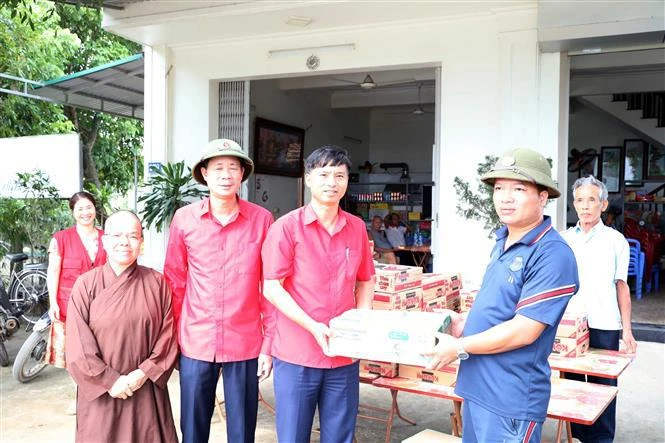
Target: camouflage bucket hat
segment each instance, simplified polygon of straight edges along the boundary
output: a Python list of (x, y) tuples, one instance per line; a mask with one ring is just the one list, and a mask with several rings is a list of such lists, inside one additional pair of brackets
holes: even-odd
[(254, 164), (251, 158), (243, 151), (241, 146), (233, 140), (227, 139), (216, 139), (209, 142), (207, 146), (207, 150), (192, 170), (192, 174), (195, 180), (201, 184), (207, 185), (201, 172), (201, 168), (208, 159), (220, 156), (231, 156), (239, 159), (244, 169), (242, 181), (244, 182), (252, 173), (254, 169)]
[(494, 184), (495, 179), (500, 178), (518, 180), (533, 183), (546, 187), (550, 198), (556, 198), (561, 195), (557, 188), (555, 181), (551, 178), (551, 168), (546, 158), (539, 153), (529, 149), (521, 148), (517, 148), (504, 153), (498, 160), (491, 170), (482, 176), (481, 180), (485, 183), (490, 185)]

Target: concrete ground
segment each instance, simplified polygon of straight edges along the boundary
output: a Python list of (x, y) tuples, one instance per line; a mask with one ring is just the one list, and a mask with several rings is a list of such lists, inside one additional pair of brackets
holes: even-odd
[[(20, 384), (12, 378), (11, 367), (0, 368), (0, 442), (73, 442), (76, 417), (66, 415), (65, 410), (74, 397), (73, 384), (64, 370), (48, 367), (34, 380), (27, 384)], [(665, 345), (660, 343), (639, 342), (637, 358), (621, 377), (618, 405), (616, 442), (665, 442), (664, 357)], [(404, 415), (417, 421), (417, 426), (411, 426), (398, 420), (394, 424), (391, 442), (398, 442), (426, 428), (451, 433), (449, 414), (452, 410), (452, 402), (404, 393), (399, 393), (399, 403)], [(357, 438), (360, 443), (384, 442), (386, 426), (382, 423), (359, 418), (357, 426)], [(258, 442), (277, 442), (274, 426), (274, 416), (265, 406), (260, 405), (256, 436)], [(387, 390), (361, 384), (361, 404), (388, 407), (391, 397)], [(210, 441), (222, 442), (226, 440), (225, 422), (214, 414)], [(176, 371), (169, 384), (176, 424), (179, 419), (179, 392), (178, 375)], [(10, 359), (14, 358), (26, 335), (22, 333), (13, 337), (7, 342)], [(272, 380), (268, 379), (260, 387), (267, 402), (274, 404)], [(547, 420), (543, 435), (544, 441), (554, 441), (556, 422)], [(314, 433), (311, 441), (318, 441), (318, 436)]]

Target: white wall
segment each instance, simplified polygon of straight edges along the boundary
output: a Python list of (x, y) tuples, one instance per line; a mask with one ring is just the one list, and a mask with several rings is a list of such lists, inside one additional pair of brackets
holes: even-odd
[(21, 198), (26, 197), (15, 190), (14, 183), (17, 178), (17, 173), (32, 173), (36, 170), (40, 170), (48, 175), (51, 184), (56, 187), (61, 198), (69, 198), (75, 193), (82, 189), (82, 171), (81, 152), (78, 133), (6, 138), (0, 138), (0, 191), (0, 196), (6, 197)]
[[(558, 102), (547, 109), (539, 106), (542, 96), (557, 96), (560, 87), (557, 74), (542, 75), (542, 55), (538, 53), (536, 30), (536, 8), (528, 7), (510, 12), (478, 14), (471, 16), (396, 24), (340, 28), (334, 31), (312, 32), (288, 37), (268, 36), (172, 47), (169, 62), (173, 66), (169, 80), (169, 102), (167, 138), (169, 159), (194, 158), (190, 150), (192, 146), (203, 146), (210, 135), (212, 126), (209, 108), (212, 91), (209, 82), (214, 80), (259, 79), (304, 75), (309, 74), (304, 61), (313, 52), (321, 57), (319, 72), (334, 73), (346, 70), (368, 70), (375, 67), (440, 66), (442, 74), (440, 92), (441, 114), (435, 123), (441, 130), (441, 179), (435, 191), (439, 197), (437, 248), (440, 252), (435, 259), (435, 271), (460, 270), (470, 282), (479, 283), (491, 245), (479, 223), (469, 222), (456, 214), (455, 205), (457, 198), (451, 185), (456, 174), (474, 181), (477, 164), (489, 153), (497, 154), (513, 146), (530, 146), (537, 149), (544, 143), (546, 152), (557, 163), (557, 140), (550, 127), (558, 124)], [(270, 50), (303, 47), (309, 50), (270, 56)], [(319, 130), (316, 119), (312, 119), (311, 133)], [(353, 43), (352, 47), (329, 48), (344, 43)], [(274, 110), (274, 119), (281, 120), (279, 110)], [(316, 47), (329, 47), (319, 52)]]
[(432, 169), (432, 146), (435, 141), (435, 121), (434, 114), (412, 115), (409, 110), (414, 108), (401, 107), (398, 114), (396, 108), (373, 108), (370, 114), (370, 132), (369, 159), (371, 163), (392, 162), (404, 162), (408, 164), (410, 173), (423, 173), (431, 175)]

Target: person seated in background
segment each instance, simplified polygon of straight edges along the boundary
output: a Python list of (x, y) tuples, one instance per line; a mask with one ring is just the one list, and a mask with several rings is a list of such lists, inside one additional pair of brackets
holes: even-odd
[(406, 241), (405, 237), (406, 233), (410, 231), (409, 227), (401, 221), (400, 215), (397, 213), (392, 213), (386, 218), (390, 221), (386, 222), (385, 231), (386, 237), (391, 246), (395, 250), (395, 254), (399, 259), (399, 264), (410, 266), (415, 266), (416, 264), (410, 252), (397, 250), (398, 248), (406, 246)]
[(374, 216), (372, 219), (371, 229), (369, 231), (369, 238), (374, 241), (374, 252), (375, 250), (374, 258), (381, 263), (392, 264), (397, 264), (397, 258), (390, 243), (388, 242), (385, 231), (381, 229), (383, 222), (381, 216)]

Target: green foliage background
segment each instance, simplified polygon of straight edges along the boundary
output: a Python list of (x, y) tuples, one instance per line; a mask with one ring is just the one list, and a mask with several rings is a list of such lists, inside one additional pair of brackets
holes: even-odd
[[(0, 72), (36, 81), (44, 81), (70, 74), (138, 53), (142, 50), (139, 45), (104, 31), (101, 27), (101, 12), (97, 9), (41, 0), (1, 0), (0, 8)], [(143, 125), (141, 121), (84, 110), (11, 95), (0, 94), (0, 137), (11, 137), (76, 132), (80, 134), (84, 173), (84, 186), (92, 191), (106, 187), (118, 194), (124, 194), (132, 187), (135, 157), (139, 162), (138, 172), (143, 171), (141, 150), (143, 139)], [(0, 83), (7, 89), (16, 89), (19, 84), (2, 79)]]
[[(485, 184), (478, 179), (475, 191), (472, 188), (472, 184), (459, 177), (454, 177), (454, 186), (458, 199), (456, 206), (457, 213), (467, 219), (476, 220), (480, 221), (484, 223), (484, 228), (488, 231), (488, 237), (492, 238), (494, 231), (503, 226), (494, 208), (492, 196), (492, 187)], [(496, 156), (487, 155), (482, 163), (478, 163), (477, 176), (480, 177), (491, 169), (498, 159)]]

